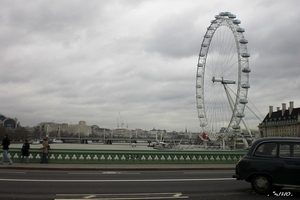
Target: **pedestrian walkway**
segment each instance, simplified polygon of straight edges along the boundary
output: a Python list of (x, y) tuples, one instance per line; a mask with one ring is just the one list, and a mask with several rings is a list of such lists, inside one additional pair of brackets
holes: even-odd
[(28, 164), (24, 163), (13, 163), (12, 165), (8, 165), (8, 163), (4, 163), (0, 165), (0, 170), (4, 169), (27, 170), (89, 170), (112, 171), (128, 171), (141, 170), (150, 171), (157, 170), (235, 170), (235, 164), (55, 164), (47, 163), (49, 164), (31, 163)]

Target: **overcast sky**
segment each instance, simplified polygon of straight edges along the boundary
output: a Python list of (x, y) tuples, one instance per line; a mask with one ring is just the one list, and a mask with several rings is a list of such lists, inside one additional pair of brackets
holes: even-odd
[[(280, 107), (282, 103), (294, 102), (294, 107), (300, 107), (300, 71), (299, 67), (300, 51), (300, 9), (298, 0), (212, 0), (208, 1), (190, 0), (109, 0), (87, 1), (83, 0), (21, 1), (1, 0), (0, 5), (0, 113), (8, 117), (17, 118), (22, 126), (34, 126), (41, 122), (48, 122), (76, 124), (82, 119), (89, 125), (96, 125), (106, 128), (116, 128), (122, 122), (131, 129), (139, 128), (149, 130), (153, 128), (171, 131), (200, 131), (198, 116), (196, 106), (196, 76), (198, 56), (203, 37), (210, 22), (219, 12), (228, 11), (236, 15), (241, 22), (240, 26), (246, 30), (244, 36), (249, 42), (247, 51), (251, 54), (249, 65), (252, 71), (250, 75), (249, 106), (261, 119), (268, 113), (269, 106)], [(260, 121), (253, 115), (246, 112), (247, 120), (251, 128), (256, 128)]]

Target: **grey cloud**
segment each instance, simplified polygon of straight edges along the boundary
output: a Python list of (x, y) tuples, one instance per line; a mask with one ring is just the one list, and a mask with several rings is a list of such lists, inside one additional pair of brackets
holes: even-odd
[[(116, 128), (119, 110), (130, 128), (152, 129), (153, 127), (170, 130), (182, 130), (186, 127), (192, 131), (199, 131), (199, 124), (197, 116), (195, 93), (196, 67), (200, 46), (207, 27), (215, 15), (230, 8), (242, 22), (241, 27), (246, 29), (245, 36), (249, 41), (250, 64), (251, 68), (249, 98), (263, 115), (268, 111), (268, 105), (280, 106), (281, 102), (295, 100), (295, 107), (300, 100), (297, 94), (299, 89), (298, 61), (299, 49), (299, 29), (296, 23), (299, 18), (298, 1), (236, 1), (228, 3), (216, 0), (209, 2), (190, 1), (188, 3), (181, 1), (127, 1), (87, 1), (83, 5), (82, 1), (53, 1), (49, 4), (42, 1), (1, 1), (0, 14), (0, 65), (1, 113), (9, 116), (18, 117), (22, 125), (35, 125), (40, 122), (53, 120), (57, 122), (76, 123), (80, 120), (85, 120), (89, 124), (97, 124), (103, 127)], [(249, 123), (255, 128), (259, 122), (249, 112)]]
[(174, 14), (169, 16), (166, 16), (159, 21), (158, 21), (156, 25), (152, 27), (153, 35), (149, 36), (145, 43), (146, 49), (150, 52), (155, 52), (160, 54), (163, 56), (178, 58), (192, 56), (199, 50), (199, 43), (200, 41), (197, 33), (199, 30), (196, 26), (195, 22), (192, 19), (195, 12), (193, 8), (193, 12), (189, 13), (178, 14)]

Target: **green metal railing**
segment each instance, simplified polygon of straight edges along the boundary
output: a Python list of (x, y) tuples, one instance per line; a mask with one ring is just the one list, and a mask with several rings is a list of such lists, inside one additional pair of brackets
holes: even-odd
[[(201, 163), (214, 164), (233, 164), (237, 163), (239, 159), (243, 157), (246, 153), (246, 151), (183, 151), (167, 150), (163, 151), (143, 150), (83, 150), (75, 149), (77, 150), (63, 149), (51, 149), (48, 154), (48, 158), (50, 163), (57, 163), (76, 164), (80, 163), (82, 164), (86, 163), (103, 164), (115, 163), (130, 164), (177, 164), (197, 164)], [(40, 149), (31, 149), (30, 152), (29, 159), (31, 163), (35, 163), (40, 162), (42, 154)], [(13, 161), (14, 162), (19, 162), (21, 159), (21, 153), (20, 149), (14, 148), (9, 149), (9, 154)], [(2, 153), (0, 157), (2, 160)]]

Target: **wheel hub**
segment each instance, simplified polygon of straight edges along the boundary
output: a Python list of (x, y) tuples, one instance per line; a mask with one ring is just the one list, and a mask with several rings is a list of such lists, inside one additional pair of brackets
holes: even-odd
[(212, 80), (214, 82), (221, 82), (223, 84), (234, 84), (237, 83), (233, 80), (227, 79), (222, 78), (224, 77), (220, 78), (213, 77)]
[(264, 189), (268, 187), (268, 182), (265, 178), (261, 177), (259, 177), (256, 182), (257, 187), (261, 189)]

